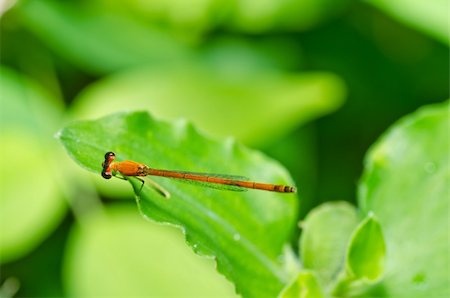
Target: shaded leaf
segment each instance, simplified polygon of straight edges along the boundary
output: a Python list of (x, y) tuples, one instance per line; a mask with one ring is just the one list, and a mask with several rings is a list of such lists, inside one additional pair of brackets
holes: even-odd
[[(187, 241), (197, 253), (216, 257), (219, 270), (235, 283), (239, 293), (246, 297), (272, 297), (279, 293), (283, 285), (289, 278), (281, 262), (282, 248), (292, 235), (297, 217), (298, 202), (296, 196), (257, 191), (251, 191), (240, 193), (201, 188), (157, 177), (153, 178), (173, 195), (170, 200), (164, 199), (146, 183), (138, 201), (139, 207), (144, 216), (159, 222), (170, 223), (180, 227), (185, 231)], [(143, 112), (117, 114), (94, 121), (79, 122), (68, 126), (59, 133), (59, 137), (71, 156), (84, 167), (100, 174), (104, 153), (110, 150), (115, 151), (118, 160), (130, 159), (145, 163), (155, 168), (159, 168), (243, 175), (259, 181), (284, 184), (291, 183), (288, 174), (280, 165), (261, 154), (243, 147), (231, 140), (219, 142), (205, 138), (184, 122), (168, 123), (156, 121)], [(132, 177), (130, 181), (136, 190), (140, 188), (141, 183)]]

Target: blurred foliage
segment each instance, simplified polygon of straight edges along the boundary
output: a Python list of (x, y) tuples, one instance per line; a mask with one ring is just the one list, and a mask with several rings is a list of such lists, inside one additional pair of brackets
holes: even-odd
[(285, 134), (293, 130), (297, 125), (336, 109), (342, 102), (344, 92), (342, 82), (335, 76), (327, 73), (285, 74), (260, 70), (243, 73), (234, 69), (222, 73), (220, 69), (208, 69), (200, 68), (195, 65), (182, 65), (181, 67), (160, 69), (154, 67), (126, 72), (91, 85), (74, 102), (75, 115), (89, 118), (96, 117), (123, 107), (123, 98), (127, 98), (131, 101), (126, 107), (131, 110), (145, 107), (163, 118), (175, 119), (180, 118), (194, 119), (194, 124), (202, 128), (208, 135), (223, 136), (231, 135), (248, 144), (261, 145), (281, 134)]
[(448, 31), (448, 2), (444, 0), (437, 0), (424, 2), (419, 0), (402, 0), (398, 1), (380, 0), (369, 0), (368, 2), (389, 14), (393, 15), (395, 17), (400, 21), (404, 23), (420, 30), (439, 40), (444, 43), (449, 44)]
[(9, 261), (19, 258), (33, 249), (58, 225), (65, 211), (66, 207), (57, 183), (55, 183), (56, 176), (53, 171), (54, 163), (53, 148), (56, 144), (52, 138), (53, 131), (55, 130), (62, 111), (59, 103), (51, 100), (41, 89), (30, 81), (15, 72), (5, 68), (0, 68), (0, 83), (2, 98), (2, 108), (0, 112), (0, 118), (2, 130), (0, 137), (1, 143), (0, 166), (3, 170), (0, 173), (1, 204), (0, 215), (2, 226), (9, 227), (0, 233), (0, 260)]
[[(236, 297), (233, 285), (225, 280), (223, 276), (217, 274), (212, 260), (195, 255), (189, 247), (185, 245), (183, 237), (174, 227), (153, 225), (143, 220), (134, 207), (118, 205), (106, 208), (106, 212), (92, 214), (83, 224), (75, 226), (69, 236), (69, 249), (65, 257), (64, 266), (65, 284), (71, 297), (117, 296), (124, 297), (134, 297), (151, 295), (157, 297), (196, 297), (200, 296), (215, 297), (220, 293), (220, 297)], [(166, 287), (175, 283), (177, 287)], [(195, 278), (189, 277), (195, 271)], [(129, 267), (138, 269), (130, 271)], [(157, 270), (150, 269), (157, 266)]]
[[(260, 149), (283, 164), (290, 172), (300, 190), (300, 220), (319, 203), (331, 200), (356, 201), (355, 185), (362, 172), (363, 157), (368, 148), (394, 121), (426, 104), (441, 101), (449, 96), (447, 5), (446, 1), (388, 1), (312, 0), (164, 1), (56, 0), (8, 0), (0, 2), (0, 137), (1, 141), (0, 168), (0, 294), (12, 295), (20, 283), (18, 297), (38, 297), (97, 294), (80, 275), (89, 270), (100, 270), (106, 284), (116, 280), (103, 263), (81, 262), (98, 257), (86, 237), (90, 235), (110, 235), (107, 229), (90, 230), (84, 223), (101, 216), (100, 222), (131, 221), (128, 209), (116, 208), (111, 219), (98, 214), (118, 203), (115, 198), (132, 198), (132, 192), (124, 181), (105, 181), (78, 168), (62, 151), (53, 138), (54, 133), (69, 120), (91, 118), (126, 109), (150, 110), (157, 118), (185, 118), (212, 136), (234, 135), (240, 141)], [(446, 225), (438, 223), (444, 218), (433, 214), (447, 209), (423, 205), (419, 199), (400, 215), (386, 210), (403, 210), (403, 200), (391, 206), (387, 195), (376, 198), (360, 199), (364, 213), (373, 210), (380, 223), (387, 246), (386, 278), (372, 290), (375, 295), (406, 297), (411, 289), (424, 292), (430, 289), (446, 290), (439, 282), (448, 259), (434, 257), (447, 248), (440, 237)], [(172, 279), (177, 263), (191, 264), (205, 262), (192, 255), (175, 258), (180, 249), (186, 249), (179, 232), (175, 251), (159, 249), (151, 253), (157, 259), (176, 260), (162, 268), (145, 263), (117, 264), (132, 274), (156, 276), (163, 270), (175, 268), (166, 278)], [(207, 293), (211, 296), (228, 296), (231, 285), (209, 267), (202, 272), (202, 278), (218, 285), (209, 290), (197, 284), (195, 274), (187, 274), (169, 282), (160, 281), (161, 293), (169, 293), (179, 285), (193, 284), (192, 293)], [(331, 271), (329, 266), (318, 273), (301, 273), (291, 285), (315, 289)], [(323, 222), (324, 238), (341, 247), (348, 233), (346, 226), (341, 237), (330, 237), (333, 218)], [(324, 247), (309, 266), (319, 269), (324, 260), (337, 258)], [(417, 243), (432, 243), (428, 249), (408, 249), (408, 239), (417, 239)], [(394, 268), (410, 268), (411, 276), (395, 274)], [(142, 222), (153, 236), (159, 234), (151, 223)], [(149, 291), (142, 282), (133, 286), (133, 291)], [(129, 289), (125, 284), (117, 283), (117, 291)], [(415, 155), (407, 155), (404, 159), (422, 161)], [(436, 164), (425, 161), (428, 172)], [(415, 221), (418, 217), (422, 228), (416, 231)], [(413, 149), (420, 135), (413, 134)], [(76, 222), (79, 229), (67, 236)], [(439, 229), (427, 225), (429, 217)], [(432, 264), (427, 268), (419, 259)], [(392, 176), (405, 177), (403, 171)], [(79, 259), (80, 267), (72, 266)]]

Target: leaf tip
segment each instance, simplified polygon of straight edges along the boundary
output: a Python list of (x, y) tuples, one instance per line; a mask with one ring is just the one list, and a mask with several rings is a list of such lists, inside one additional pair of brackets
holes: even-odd
[(373, 211), (369, 211), (367, 215), (367, 221), (369, 221), (376, 220), (376, 219), (375, 215)]
[(364, 278), (373, 282), (380, 280), (384, 272), (384, 268), (386, 249), (384, 236), (383, 235), (381, 226), (373, 212), (369, 212), (367, 216), (354, 231), (347, 252), (347, 268), (351, 274), (358, 278)]
[(54, 133), (53, 137), (56, 139), (60, 140), (62, 136), (63, 132), (64, 129), (62, 129), (58, 130), (58, 131)]

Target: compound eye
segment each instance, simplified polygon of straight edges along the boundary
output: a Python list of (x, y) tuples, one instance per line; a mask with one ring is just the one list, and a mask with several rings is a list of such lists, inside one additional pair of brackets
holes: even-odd
[(107, 179), (111, 179), (112, 175), (109, 173), (104, 171), (103, 170), (101, 174), (103, 178)]
[(112, 151), (108, 152), (105, 154), (105, 160), (109, 159), (111, 157), (115, 157), (115, 156), (114, 152), (110, 152)]

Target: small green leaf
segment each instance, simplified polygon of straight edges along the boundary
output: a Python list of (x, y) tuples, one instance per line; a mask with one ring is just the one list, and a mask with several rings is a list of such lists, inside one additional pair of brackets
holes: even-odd
[(384, 271), (386, 250), (385, 244), (380, 224), (377, 221), (372, 215), (369, 215), (356, 229), (352, 236), (347, 252), (346, 265), (346, 270), (351, 277), (356, 280), (366, 280), (373, 282), (381, 278)]
[(301, 226), (303, 230), (300, 242), (300, 253), (303, 265), (306, 269), (310, 269), (317, 273), (318, 277), (324, 285), (330, 284), (342, 269), (344, 264), (346, 250), (351, 234), (358, 222), (356, 211), (353, 206), (345, 202), (328, 202), (312, 210), (307, 216)]
[(384, 273), (386, 252), (385, 242), (380, 225), (373, 215), (369, 214), (359, 225), (354, 231), (349, 242), (346, 254), (345, 266), (336, 280), (332, 290), (333, 295), (339, 297), (352, 297), (365, 291), (378, 281), (380, 280)]
[[(151, 183), (146, 183), (138, 201), (139, 207), (144, 216), (159, 222), (168, 223), (181, 227), (185, 233), (187, 241), (198, 254), (216, 257), (219, 271), (236, 284), (237, 291), (246, 297), (275, 297), (289, 277), (282, 264), (283, 246), (289, 241), (295, 228), (298, 206), (298, 201), (295, 195), (287, 195), (253, 190), (244, 193), (201, 188), (158, 177), (153, 178), (173, 195), (170, 200), (164, 199), (150, 187)], [(59, 133), (59, 137), (71, 156), (84, 167), (100, 174), (104, 153), (111, 150), (115, 152), (118, 160), (130, 159), (144, 163), (155, 168), (243, 175), (255, 180), (281, 184), (292, 184), (288, 173), (277, 163), (259, 153), (248, 149), (230, 140), (219, 142), (205, 138), (184, 122), (168, 123), (156, 121), (144, 112), (115, 114), (95, 121), (78, 122), (68, 126)], [(137, 191), (141, 184), (136, 178), (129, 178), (132, 184)]]
[(305, 271), (299, 273), (295, 279), (289, 284), (285, 287), (278, 297), (279, 298), (320, 298), (325, 297), (323, 293), (322, 289), (316, 277), (313, 272)]
[(450, 262), (448, 235), (449, 231), (448, 219), (450, 174), (449, 165), (449, 101), (443, 103), (425, 107), (399, 121), (372, 147), (366, 159), (366, 166), (359, 188), (359, 202), (364, 213), (374, 212), (383, 228), (387, 251), (387, 262), (384, 278), (366, 297), (395, 297), (399, 298), (414, 297), (450, 297), (450, 290), (448, 280), (448, 270)]

